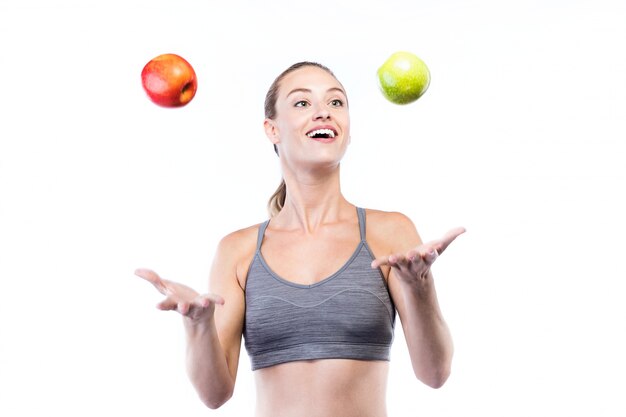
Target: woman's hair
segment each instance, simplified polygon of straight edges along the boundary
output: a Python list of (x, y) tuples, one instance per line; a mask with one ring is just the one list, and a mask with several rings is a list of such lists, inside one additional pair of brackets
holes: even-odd
[[(275, 119), (276, 115), (276, 102), (278, 97), (281, 81), (290, 73), (303, 67), (311, 66), (319, 68), (327, 72), (331, 75), (336, 78), (332, 71), (324, 65), (315, 62), (303, 61), (292, 65), (280, 74), (272, 83), (266, 95), (264, 106), (265, 113), (265, 117), (269, 119)], [(268, 202), (268, 209), (270, 217), (276, 216), (284, 206), (286, 195), (286, 185), (283, 179), (281, 182), (276, 191), (273, 193)], [(276, 145), (274, 145), (274, 149), (278, 156), (278, 151)]]

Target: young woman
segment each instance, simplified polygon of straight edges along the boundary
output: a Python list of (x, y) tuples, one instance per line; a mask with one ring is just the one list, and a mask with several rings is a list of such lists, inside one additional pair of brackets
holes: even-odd
[(302, 62), (287, 69), (274, 81), (266, 97), (264, 129), (280, 160), (284, 180), (270, 201), (270, 220), (229, 234), (219, 242), (210, 276), (210, 293), (201, 295), (187, 286), (160, 278), (154, 271), (139, 269), (136, 274), (152, 283), (167, 298), (158, 305), (162, 310), (176, 310), (183, 315), (187, 338), (187, 371), (203, 403), (215, 409), (232, 397), (236, 379), (242, 336), (254, 370), (256, 387), (256, 416), (261, 417), (368, 417), (386, 417), (386, 388), (389, 354), (397, 311), (401, 321), (416, 378), (435, 388), (442, 386), (450, 374), (453, 349), (451, 337), (439, 308), (430, 266), (463, 229), (453, 229), (441, 239), (423, 244), (411, 220), (399, 213), (357, 208), (345, 199), (340, 190), (340, 163), (350, 141), (350, 124), (347, 98), (343, 87), (328, 68), (316, 63)]

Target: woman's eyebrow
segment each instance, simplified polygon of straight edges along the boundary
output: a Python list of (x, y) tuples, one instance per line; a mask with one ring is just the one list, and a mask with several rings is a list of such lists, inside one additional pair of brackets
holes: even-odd
[(299, 92), (309, 93), (313, 92), (309, 89), (305, 88), (297, 88), (295, 89), (294, 89), (287, 94), (287, 98), (288, 97), (293, 94)]
[[(312, 90), (305, 88), (297, 88), (292, 90), (287, 94), (287, 98), (288, 97), (293, 94), (299, 92), (307, 93), (311, 93), (313, 91)], [(344, 95), (346, 95), (343, 89), (342, 89), (338, 87), (332, 87), (327, 90), (327, 92), (336, 91), (340, 92)]]
[(336, 91), (340, 92), (341, 93), (345, 96), (346, 96), (346, 94), (344, 90), (338, 87), (333, 87), (329, 89), (328, 88), (327, 92)]

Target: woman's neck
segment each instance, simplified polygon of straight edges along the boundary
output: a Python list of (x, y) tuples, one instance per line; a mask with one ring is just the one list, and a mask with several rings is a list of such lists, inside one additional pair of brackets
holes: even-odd
[(306, 233), (313, 233), (321, 224), (338, 222), (353, 210), (353, 206), (342, 196), (340, 185), (340, 174), (338, 166), (335, 170), (323, 174), (306, 172), (293, 173), (288, 171), (283, 173), (287, 189), (285, 203), (279, 214), (275, 216), (273, 223), (289, 229), (297, 228)]

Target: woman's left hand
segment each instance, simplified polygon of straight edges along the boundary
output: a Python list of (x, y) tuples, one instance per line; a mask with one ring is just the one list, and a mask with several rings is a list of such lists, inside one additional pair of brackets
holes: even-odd
[(371, 264), (372, 268), (377, 268), (381, 266), (389, 266), (395, 268), (397, 276), (404, 281), (413, 281), (416, 279), (426, 279), (430, 271), (430, 268), (435, 261), (458, 236), (465, 232), (464, 228), (460, 227), (451, 230), (445, 234), (442, 238), (425, 243), (405, 253), (397, 253), (375, 259)]

